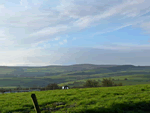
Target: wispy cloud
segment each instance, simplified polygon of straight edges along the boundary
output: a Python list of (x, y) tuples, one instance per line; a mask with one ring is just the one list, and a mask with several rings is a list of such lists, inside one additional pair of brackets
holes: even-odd
[(97, 32), (91, 35), (91, 37), (95, 36), (96, 35), (100, 35), (105, 34), (111, 32), (116, 31), (121, 29), (132, 25), (133, 24), (126, 24), (128, 25), (124, 25), (117, 28), (112, 29), (112, 30), (101, 32)]
[(112, 43), (108, 45), (104, 45), (93, 47), (94, 48), (104, 49), (111, 50), (115, 50), (126, 51), (130, 51), (145, 50), (150, 50), (150, 45), (148, 44), (142, 45), (130, 43)]
[(76, 40), (78, 38), (75, 37), (71, 40)]
[(20, 0), (20, 5), (26, 7), (24, 8), (28, 8), (28, 1), (26, 0)]
[[(52, 50), (54, 51), (48, 50), (43, 50), (42, 49), (41, 54), (46, 53), (53, 53), (48, 55), (37, 56), (36, 58), (33, 56), (29, 57), (25, 57), (28, 58), (23, 61), (26, 61), (35, 63), (39, 64), (41, 60), (39, 59), (43, 59), (43, 62), (47, 63), (48, 62), (51, 64), (70, 64), (73, 62), (80, 63), (84, 63), (101, 64), (120, 64), (118, 65), (124, 64), (141, 65), (149, 65), (150, 62), (149, 61), (150, 53), (148, 52), (150, 49), (144, 49), (147, 47), (143, 47), (142, 51), (141, 49), (132, 49), (132, 51), (127, 48), (129, 50), (124, 51), (120, 51), (116, 49), (92, 48), (82, 48), (78, 47), (80, 48), (57, 48), (57, 50)], [(138, 47), (140, 48), (140, 46)], [(119, 49), (119, 46), (118, 47)]]
[(62, 45), (66, 43), (67, 43), (67, 39), (65, 39), (61, 42), (58, 43), (61, 45)]
[[(32, 5), (29, 5), (33, 8), (31, 9), (27, 9), (27, 10), (19, 8), (17, 10), (2, 6), (0, 7), (3, 7), (2, 17), (0, 20), (0, 24), (7, 35), (16, 38), (13, 38), (14, 43), (18, 45), (19, 43), (22, 44), (20, 40), (24, 40), (24, 44), (29, 43), (38, 43), (38, 41), (50, 41), (51, 38), (54, 38), (59, 35), (64, 33), (71, 32), (75, 30), (81, 29), (88, 28), (94, 25), (102, 24), (106, 20), (110, 23), (109, 21), (114, 22), (119, 21), (120, 23), (124, 22), (124, 25), (120, 24), (120, 27), (119, 25), (115, 28), (113, 29), (117, 30), (127, 26), (132, 25), (135, 21), (139, 21), (138, 20), (137, 16), (144, 14), (149, 11), (147, 7), (150, 7), (149, 2), (146, 0), (129, 1), (119, 0), (121, 1), (116, 0), (110, 1), (112, 0), (107, 0), (102, 3), (102, 2), (96, 0), (92, 1), (93, 2), (87, 1), (85, 4), (83, 0), (79, 1), (65, 0), (61, 0), (59, 4), (55, 7), (45, 10), (43, 6), (39, 8), (38, 10), (36, 6)], [(36, 1), (32, 2), (34, 1), (20, 0), (20, 4), (24, 5), (36, 3)], [(126, 20), (119, 20), (124, 17), (126, 17)], [(131, 23), (127, 24), (126, 24), (129, 19)], [(111, 32), (107, 30), (103, 32)], [(50, 2), (45, 2), (50, 4), (52, 3)], [(143, 28), (144, 25), (140, 26)], [(44, 0), (43, 3), (44, 5)]]
[(64, 31), (65, 31), (69, 28), (66, 26), (59, 26), (57, 27), (51, 27), (45, 28), (37, 32), (30, 34), (31, 37), (36, 36), (45, 36), (50, 35), (50, 36), (61, 32)]
[[(150, 13), (150, 0), (105, 0), (101, 1), (95, 0), (87, 0), (85, 3), (85, 0), (57, 0), (53, 3), (55, 1), (50, 1), (46, 0), (42, 1), (38, 0), (26, 0), (14, 1), (15, 3), (9, 0), (5, 1), (1, 0), (0, 3), (0, 16), (1, 14), (0, 23), (0, 47), (1, 55), (5, 51), (4, 57), (0, 58), (0, 63), (5, 64), (10, 62), (11, 65), (11, 60), (13, 60), (12, 64), (16, 62), (16, 64), (21, 64), (22, 61), (25, 64), (30, 64), (31, 60), (29, 61), (24, 57), (28, 57), (29, 59), (33, 59), (35, 58), (30, 58), (32, 54), (34, 57), (39, 56), (41, 53), (44, 54), (41, 49), (47, 49), (53, 48), (53, 45), (60, 47), (64, 44), (69, 44), (69, 39), (76, 40), (72, 37), (82, 37), (87, 38), (83, 36), (85, 35), (79, 36), (74, 36), (73, 33), (76, 34), (79, 30), (81, 35), (82, 34), (80, 30), (86, 30), (90, 28), (94, 28), (95, 26), (99, 26), (99, 29), (95, 29), (91, 34), (89, 29), (87, 36), (93, 36), (93, 37), (97, 35), (116, 31), (129, 26), (135, 26), (141, 28), (145, 33), (150, 34), (150, 16), (147, 14)], [(127, 45), (126, 46), (122, 45), (105, 45), (100, 47), (108, 50), (128, 50), (132, 48), (133, 50), (142, 49), (142, 48), (146, 50), (149, 48), (149, 45), (135, 45)], [(77, 59), (83, 55), (80, 53), (79, 57), (73, 57)], [(49, 62), (51, 64), (58, 63), (60, 62)], [(53, 56), (55, 58), (54, 61), (60, 58)], [(26, 52), (21, 52), (20, 49), (24, 50)], [(27, 54), (30, 54), (30, 56), (23, 56)], [(11, 58), (7, 57), (13, 54)], [(42, 64), (42, 61), (36, 61)], [(37, 51), (40, 49), (42, 51)], [(23, 60), (26, 59), (26, 62)], [(35, 53), (33, 54), (29, 53)], [(44, 57), (38, 57), (43, 58)]]
[(55, 40), (59, 40), (60, 38), (61, 37), (56, 37)]
[(148, 22), (144, 22), (141, 24), (141, 28), (142, 28), (146, 31), (143, 33), (150, 34), (150, 21)]

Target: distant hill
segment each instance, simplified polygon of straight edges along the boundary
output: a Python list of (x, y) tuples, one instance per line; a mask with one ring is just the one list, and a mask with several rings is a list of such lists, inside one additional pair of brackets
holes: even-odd
[(102, 65), (86, 64), (77, 64), (75, 65), (70, 65), (66, 66), (56, 65), (36, 67), (30, 66), (0, 66), (0, 76), (8, 76), (6, 77), (11, 76), (9, 77), (14, 76), (28, 76), (26, 77), (32, 76), (30, 77), (35, 76), (41, 76), (48, 75), (48, 74), (52, 76), (53, 75), (57, 75), (63, 73), (78, 71), (83, 71), (91, 69), (95, 69), (100, 68), (111, 67), (116, 66), (118, 65)]
[[(20, 85), (26, 87), (31, 87), (35, 85), (40, 86), (44, 86), (48, 84), (49, 83), (57, 83), (59, 84), (69, 82), (74, 82), (79, 80), (94, 79), (92, 78), (97, 79), (107, 77), (112, 77), (125, 76), (129, 75), (132, 76), (141, 75), (142, 73), (143, 80), (149, 80), (150, 78), (150, 66), (144, 66), (124, 65), (103, 65), (85, 64), (77, 64), (73, 65), (68, 65), (63, 66), (59, 65), (35, 67), (23, 66), (0, 66), (0, 86), (16, 86)], [(132, 83), (134, 81), (133, 79)]]
[[(87, 70), (72, 71), (64, 73), (59, 74), (62, 76), (60, 77), (64, 76), (71, 77), (75, 77), (79, 76), (78, 77), (82, 76), (83, 77), (84, 75), (85, 79), (87, 75), (89, 78), (89, 75), (91, 79), (93, 75), (94, 77), (96, 73), (97, 74), (106, 75), (111, 75), (115, 76), (116, 74), (116, 76), (121, 75), (127, 75), (131, 74), (129, 75), (142, 74), (150, 74), (150, 66), (142, 66), (126, 65), (97, 65), (95, 68), (91, 69), (90, 70), (89, 66)], [(72, 68), (73, 67), (77, 66), (76, 65), (74, 66), (72, 64)], [(78, 68), (78, 66), (82, 66), (81, 65), (77, 65)]]
[(74, 65), (57, 65), (43, 66), (39, 67), (23, 66), (0, 66), (0, 76), (4, 76), (2, 77), (9, 76), (25, 76), (29, 77), (40, 76), (52, 76), (61, 74), (74, 75), (87, 75), (105, 73), (112, 72), (132, 70), (149, 70), (150, 68), (150, 66), (143, 66), (125, 65), (104, 65), (86, 64), (76, 64)]

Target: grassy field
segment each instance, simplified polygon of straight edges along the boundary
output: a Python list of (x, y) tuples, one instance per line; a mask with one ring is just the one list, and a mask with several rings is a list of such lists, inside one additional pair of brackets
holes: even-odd
[[(126, 75), (125, 71), (124, 73), (123, 71), (122, 74), (119, 72), (121, 74), (118, 74), (114, 72), (115, 73), (94, 74), (96, 75), (66, 75), (62, 74), (54, 76), (50, 76), (36, 77), (10, 77), (0, 78), (0, 87), (19, 87), (17, 86), (26, 87), (41, 86), (43, 87), (50, 83), (56, 83), (60, 86), (65, 85), (69, 85), (70, 87), (75, 86), (79, 86), (83, 85), (86, 81), (86, 80), (91, 79), (100, 81), (100, 85), (103, 78), (108, 78), (110, 77), (116, 80), (113, 80), (113, 82), (118, 83), (123, 83), (123, 85), (133, 85), (142, 84), (146, 84), (150, 83), (150, 74), (136, 74)], [(124, 80), (126, 78), (129, 80)]]
[(48, 108), (52, 110), (52, 112), (59, 113), (111, 113), (150, 113), (150, 87), (149, 83), (144, 85), (126, 86), (108, 87), (88, 88), (78, 89), (58, 90), (40, 91), (19, 93), (3, 94), (0, 95), (0, 112), (3, 113), (20, 113), (18, 112), (25, 113), (35, 113), (32, 102), (31, 98), (31, 94), (35, 92), (42, 113), (48, 113)]
[(18, 66), (0, 66), (0, 76), (6, 77), (9, 76), (17, 76), (15, 75), (19, 76), (17, 75), (21, 76), (19, 75), (30, 76), (43, 76), (46, 74), (44, 73), (49, 73), (51, 75), (55, 75), (57, 73), (61, 73), (73, 71), (78, 71), (85, 70), (94, 69), (99, 67), (103, 68), (108, 67), (118, 66), (116, 65), (101, 65), (85, 64), (79, 64), (77, 65), (64, 66), (56, 65), (58, 66), (54, 65), (56, 66), (50, 66), (34, 67)]
[[(150, 82), (150, 77), (149, 79), (150, 75), (136, 74), (138, 75), (131, 75), (117, 76), (112, 76), (111, 78), (115, 80), (111, 80), (115, 83), (120, 83), (120, 82), (124, 85), (122, 86), (132, 85), (145, 84), (149, 84)], [(74, 86), (81, 86), (87, 81), (85, 80), (89, 80), (88, 79), (84, 79), (82, 80), (69, 81), (62, 83), (58, 84), (59, 86), (68, 85), (71, 87)], [(100, 76), (96, 78), (92, 77), (94, 78), (90, 78), (91, 80), (95, 80), (100, 82), (100, 86), (101, 84), (101, 80), (102, 82), (103, 78), (105, 78), (109, 79), (110, 78), (106, 76), (106, 77), (101, 76), (101, 73)], [(129, 80), (124, 80), (126, 78)]]
[[(85, 83), (85, 81), (89, 79), (102, 80), (103, 78), (107, 78), (109, 77), (117, 79), (121, 79), (113, 81), (116, 83), (121, 82), (124, 84), (122, 85), (128, 85), (145, 84), (149, 83), (150, 75), (150, 67), (140, 66), (142, 67), (135, 66), (126, 65), (128, 66), (107, 67), (103, 66), (100, 68), (95, 67), (95, 65), (76, 65), (74, 66), (62, 66), (42, 67), (0, 67), (0, 87), (19, 87), (17, 86), (26, 87), (33, 87), (37, 86), (44, 87), (49, 84), (54, 83), (56, 83), (60, 85), (68, 84), (71, 87), (75, 85), (76, 86), (80, 86)], [(125, 82), (124, 78), (128, 78), (127, 82), (126, 80)]]

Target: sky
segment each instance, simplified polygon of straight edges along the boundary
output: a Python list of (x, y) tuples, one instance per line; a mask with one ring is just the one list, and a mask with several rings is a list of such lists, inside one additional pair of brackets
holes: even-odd
[(150, 1), (148, 0), (1, 0), (0, 3), (0, 66), (36, 66), (59, 65), (86, 64), (92, 64), (107, 65), (114, 64), (123, 65), (150, 66)]

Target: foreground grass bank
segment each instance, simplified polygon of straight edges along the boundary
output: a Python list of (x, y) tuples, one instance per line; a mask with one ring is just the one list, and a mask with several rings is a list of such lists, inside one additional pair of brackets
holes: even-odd
[(29, 113), (33, 113), (35, 112), (33, 106), (31, 98), (31, 93), (35, 93), (42, 113), (54, 112), (57, 113), (67, 113), (65, 112), (72, 113), (135, 113), (150, 113), (150, 84), (145, 84), (147, 85), (124, 86), (110, 87), (89, 88), (78, 89), (58, 90), (41, 91), (41, 92), (36, 91), (34, 92), (15, 93), (7, 94), (1, 94), (0, 97), (0, 113)]

